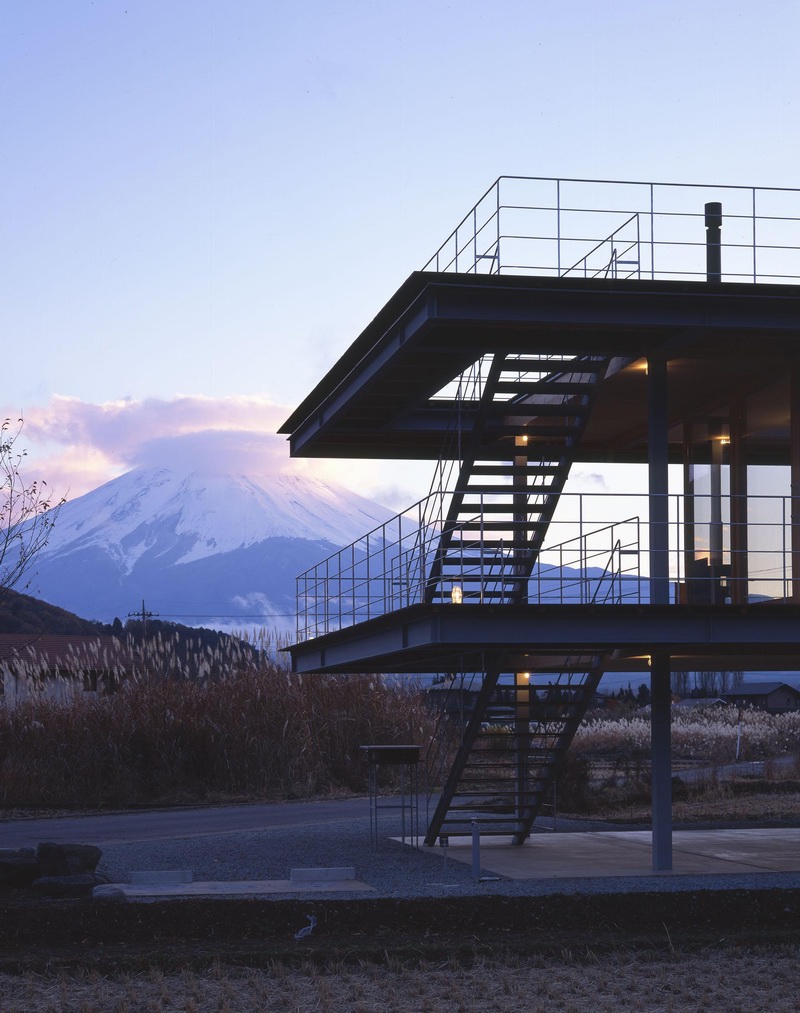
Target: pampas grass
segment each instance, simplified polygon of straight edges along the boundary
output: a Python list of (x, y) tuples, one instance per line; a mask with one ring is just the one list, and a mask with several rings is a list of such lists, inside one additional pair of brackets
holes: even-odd
[(28, 692), (12, 707), (0, 707), (0, 803), (4, 806), (122, 806), (148, 803), (297, 798), (366, 791), (366, 767), (359, 749), (362, 744), (427, 743), (433, 725), (419, 693), (392, 687), (374, 675), (326, 676), (293, 675), (278, 657), (243, 644), (223, 651), (181, 651), (168, 639), (156, 638), (140, 652), (135, 673), (108, 696), (84, 692), (81, 685), (60, 694)]

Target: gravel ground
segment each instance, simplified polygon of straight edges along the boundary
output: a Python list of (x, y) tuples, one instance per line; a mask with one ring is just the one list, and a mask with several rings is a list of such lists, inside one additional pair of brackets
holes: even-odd
[[(441, 854), (418, 851), (388, 839), (400, 833), (399, 819), (395, 826), (391, 816), (381, 819), (379, 847), (374, 851), (370, 845), (368, 819), (352, 820), (316, 825), (143, 842), (103, 845), (103, 855), (98, 871), (114, 882), (127, 882), (132, 870), (192, 869), (195, 881), (224, 881), (266, 879), (288, 880), (291, 868), (334, 866), (355, 866), (357, 879), (374, 887), (375, 893), (338, 892), (330, 895), (341, 898), (408, 897), (432, 897), (477, 895), (531, 896), (564, 893), (620, 893), (709, 889), (732, 889), (792, 887), (800, 886), (800, 874), (784, 873), (748, 875), (607, 877), (551, 880), (500, 880), (475, 883), (470, 866)], [(582, 821), (573, 828), (584, 831), (604, 829), (625, 830), (623, 826)], [(560, 818), (558, 828), (562, 833), (572, 826)], [(306, 895), (292, 892), (291, 897), (300, 898)]]

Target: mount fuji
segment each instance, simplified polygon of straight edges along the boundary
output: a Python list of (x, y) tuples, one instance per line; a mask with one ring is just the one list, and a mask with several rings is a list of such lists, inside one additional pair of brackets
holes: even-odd
[(108, 622), (145, 607), (165, 619), (229, 630), (266, 626), (281, 631), (293, 626), (295, 576), (390, 518), (391, 511), (333, 482), (294, 473), (254, 477), (211, 469), (187, 471), (163, 466), (135, 469), (62, 506), (47, 546), (36, 557), (31, 593), (86, 618)]

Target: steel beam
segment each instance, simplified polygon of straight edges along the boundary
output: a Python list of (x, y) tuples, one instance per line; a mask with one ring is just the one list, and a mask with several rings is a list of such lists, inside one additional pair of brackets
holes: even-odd
[(459, 605), (438, 604), (414, 606), (289, 648), (296, 672), (410, 671), (425, 672), (445, 670), (447, 658), (490, 652), (519, 660), (519, 670), (526, 670), (525, 656), (570, 654), (575, 652), (602, 653), (618, 649), (628, 656), (660, 653), (709, 657), (738, 656), (744, 668), (746, 658), (765, 659), (769, 656), (792, 658), (794, 667), (800, 663), (800, 608), (793, 605), (712, 606), (538, 605)]

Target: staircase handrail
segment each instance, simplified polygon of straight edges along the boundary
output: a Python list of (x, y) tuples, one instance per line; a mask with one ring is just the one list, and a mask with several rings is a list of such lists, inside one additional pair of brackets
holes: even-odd
[[(637, 265), (639, 261), (638, 251), (640, 242), (639, 235), (639, 212), (634, 212), (629, 218), (598, 243), (582, 257), (577, 260), (572, 266), (562, 271), (559, 277), (565, 277), (575, 270), (583, 263), (584, 275), (587, 276), (588, 261), (591, 256), (607, 244), (612, 243), (621, 231), (635, 221), (636, 225), (637, 238), (634, 242), (630, 242), (625, 252), (637, 248)], [(612, 249), (612, 254), (608, 262), (607, 270), (613, 263), (617, 262), (616, 251)], [(588, 277), (596, 277), (603, 271), (603, 267), (601, 267)]]

